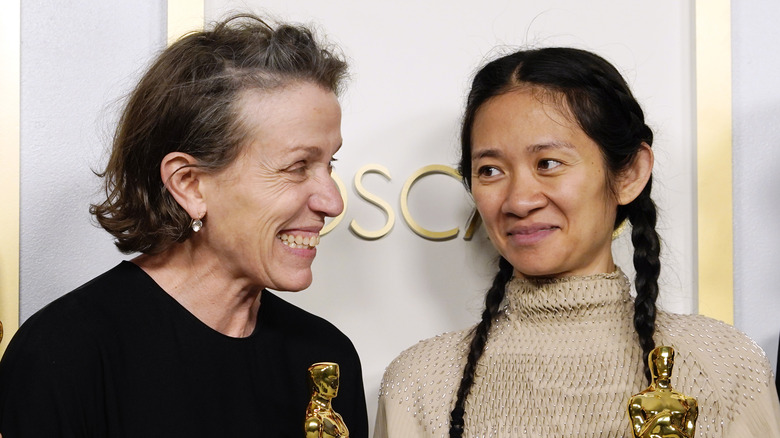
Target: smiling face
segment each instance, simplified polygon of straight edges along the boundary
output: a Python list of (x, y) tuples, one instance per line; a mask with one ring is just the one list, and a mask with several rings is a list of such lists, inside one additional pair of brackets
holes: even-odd
[(331, 162), (342, 141), (340, 129), (341, 109), (333, 92), (306, 82), (293, 84), (269, 93), (245, 91), (239, 103), (239, 116), (248, 134), (246, 143), (235, 161), (222, 171), (201, 176), (199, 186), (207, 207), (204, 229), (200, 234), (208, 251), (213, 252), (228, 275), (257, 286), (281, 290), (297, 291), (308, 287), (312, 280), (311, 266), (325, 217), (338, 215), (343, 210), (343, 202), (331, 175)]
[(491, 98), (478, 109), (473, 123), (471, 160), (472, 168), (471, 184), (473, 196), (492, 242), (501, 254), (514, 266), (516, 274), (524, 277), (586, 275), (613, 271), (614, 267), (611, 251), (611, 236), (618, 204), (608, 189), (605, 165), (598, 145), (588, 137), (568, 114), (564, 115), (550, 94), (537, 88), (525, 87)]

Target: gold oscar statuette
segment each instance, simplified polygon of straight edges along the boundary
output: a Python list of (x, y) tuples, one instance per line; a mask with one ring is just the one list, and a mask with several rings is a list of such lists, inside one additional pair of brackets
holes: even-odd
[(661, 346), (654, 349), (648, 356), (648, 362), (652, 377), (652, 383), (648, 388), (630, 398), (628, 404), (628, 413), (635, 438), (694, 438), (695, 424), (698, 414), (698, 407), (696, 399), (684, 395), (672, 389), (670, 380), (674, 363), (674, 348), (667, 346)]
[(341, 416), (333, 410), (331, 403), (332, 399), (337, 396), (340, 376), (339, 364), (330, 362), (322, 362), (311, 365), (308, 369), (308, 381), (311, 394), (311, 399), (307, 407), (304, 429), (306, 438), (349, 438), (349, 432)]

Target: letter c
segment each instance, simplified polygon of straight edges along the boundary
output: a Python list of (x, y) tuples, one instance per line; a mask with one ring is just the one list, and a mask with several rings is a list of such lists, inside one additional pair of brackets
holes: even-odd
[(444, 231), (431, 231), (421, 226), (413, 219), (408, 207), (408, 197), (412, 186), (418, 181), (424, 177), (431, 174), (441, 174), (448, 175), (460, 181), (460, 175), (453, 167), (442, 165), (428, 165), (416, 171), (408, 178), (403, 187), (401, 194), (401, 209), (403, 217), (410, 228), (418, 235), (429, 240), (448, 240), (457, 237), (459, 231), (459, 227)]

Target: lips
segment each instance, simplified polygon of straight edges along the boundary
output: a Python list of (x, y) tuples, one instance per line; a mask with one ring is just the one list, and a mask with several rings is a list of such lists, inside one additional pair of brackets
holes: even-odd
[(559, 227), (551, 224), (533, 224), (526, 226), (518, 226), (511, 229), (507, 234), (509, 240), (520, 246), (526, 246), (535, 244), (543, 240), (556, 231), (560, 229)]

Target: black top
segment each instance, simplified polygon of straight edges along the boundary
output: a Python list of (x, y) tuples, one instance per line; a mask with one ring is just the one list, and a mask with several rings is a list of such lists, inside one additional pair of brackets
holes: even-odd
[(0, 432), (4, 438), (40, 437), (302, 437), (305, 410), (308, 403), (307, 368), (316, 361), (338, 362), (342, 371), (339, 393), (332, 405), (343, 416), (353, 438), (368, 436), (368, 424), (359, 358), (350, 340), (331, 324), (284, 301), (263, 290), (255, 331), (247, 338), (231, 338), (209, 328), (165, 292), (141, 269), (129, 261), (123, 263), (47, 306), (28, 319), (13, 338), (0, 364)]

